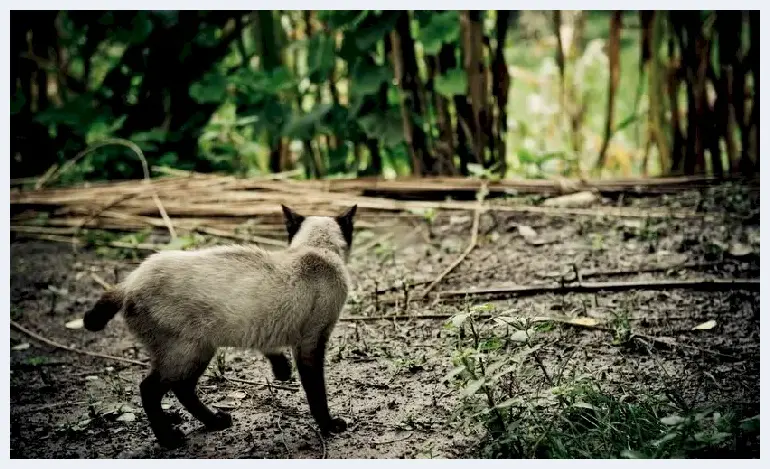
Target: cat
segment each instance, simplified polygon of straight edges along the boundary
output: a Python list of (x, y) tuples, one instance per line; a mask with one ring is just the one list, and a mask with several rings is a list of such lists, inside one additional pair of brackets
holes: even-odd
[(158, 443), (166, 447), (178, 447), (184, 443), (184, 433), (173, 426), (173, 420), (161, 409), (161, 399), (170, 389), (185, 408), (209, 430), (223, 430), (232, 424), (232, 416), (222, 411), (213, 411), (200, 401), (196, 392), (197, 382), (219, 347), (245, 347), (259, 350), (268, 358), (276, 379), (284, 381), (291, 378), (291, 365), (282, 350), (291, 349), (312, 415), (324, 435), (345, 431), (348, 425), (343, 419), (330, 416), (324, 374), (325, 347), (347, 299), (350, 282), (347, 266), (353, 235), (355, 204), (339, 216), (303, 216), (281, 205), (290, 245), (279, 251), (265, 251), (255, 246), (241, 245), (220, 246), (190, 251), (164, 251), (149, 256), (115, 288), (106, 292), (84, 316), (84, 327), (92, 332), (102, 330), (117, 313), (122, 311), (127, 326), (146, 348), (150, 356), (151, 371), (140, 384), (142, 405)]

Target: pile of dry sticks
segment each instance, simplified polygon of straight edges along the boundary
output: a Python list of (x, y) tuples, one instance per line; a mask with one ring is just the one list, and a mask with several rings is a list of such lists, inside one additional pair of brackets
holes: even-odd
[[(663, 209), (641, 213), (635, 209), (612, 207), (569, 209), (518, 204), (495, 196), (514, 193), (564, 194), (584, 190), (593, 190), (605, 194), (623, 192), (652, 194), (702, 188), (717, 182), (708, 178), (679, 178), (615, 181), (518, 180), (488, 181), (464, 178), (407, 179), (395, 180), (372, 179), (296, 180), (285, 174), (272, 175), (268, 178), (240, 178), (228, 175), (206, 174), (160, 168), (152, 169), (162, 177), (151, 179), (93, 183), (70, 188), (23, 188), (18, 185), (31, 181), (11, 181), (11, 231), (14, 236), (77, 243), (77, 236), (84, 229), (135, 231), (150, 228), (168, 231), (172, 239), (179, 233), (197, 233), (266, 245), (284, 246), (284, 232), (280, 217), (280, 204), (285, 204), (305, 213), (331, 214), (346, 206), (358, 204), (359, 228), (375, 228), (383, 225), (383, 214), (388, 213), (388, 218), (419, 217), (426, 210), (490, 211), (558, 215), (649, 217), (699, 218), (703, 216), (690, 211)], [(478, 202), (473, 195), (482, 190), (488, 195), (485, 203)], [(125, 247), (152, 250), (154, 246), (139, 244)]]

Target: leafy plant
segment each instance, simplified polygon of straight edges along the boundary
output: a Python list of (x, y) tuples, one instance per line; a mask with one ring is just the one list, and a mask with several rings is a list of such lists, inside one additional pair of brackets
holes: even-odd
[[(494, 319), (481, 318), (481, 314), (495, 310), (492, 305), (485, 304), (467, 308), (453, 317), (444, 325), (453, 339), (452, 366), (442, 380), (455, 386), (458, 398), (455, 418), (460, 428), (471, 434), (479, 425), (487, 431), (476, 447), (474, 456), (485, 458), (662, 458), (733, 456), (758, 455), (759, 417), (751, 408), (702, 405), (688, 405), (674, 393), (651, 389), (645, 392), (612, 392), (602, 389), (601, 383), (588, 376), (573, 375), (546, 367), (540, 356), (547, 344), (546, 330), (538, 328), (525, 319), (497, 315)], [(627, 319), (619, 315), (613, 327), (629, 331)]]

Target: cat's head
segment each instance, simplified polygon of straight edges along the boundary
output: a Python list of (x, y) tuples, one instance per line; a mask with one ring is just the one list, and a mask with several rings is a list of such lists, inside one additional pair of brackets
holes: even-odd
[(357, 205), (352, 206), (339, 215), (335, 216), (303, 216), (286, 206), (282, 205), (284, 220), (291, 246), (305, 245), (334, 250), (347, 260), (352, 243), (354, 224), (354, 216), (357, 209)]

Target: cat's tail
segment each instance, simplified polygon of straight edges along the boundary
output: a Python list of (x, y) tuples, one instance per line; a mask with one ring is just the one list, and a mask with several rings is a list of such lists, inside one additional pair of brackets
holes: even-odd
[(93, 308), (86, 312), (83, 319), (85, 328), (90, 331), (99, 331), (104, 329), (109, 321), (122, 309), (124, 296), (118, 288), (105, 292), (102, 296), (96, 303)]

